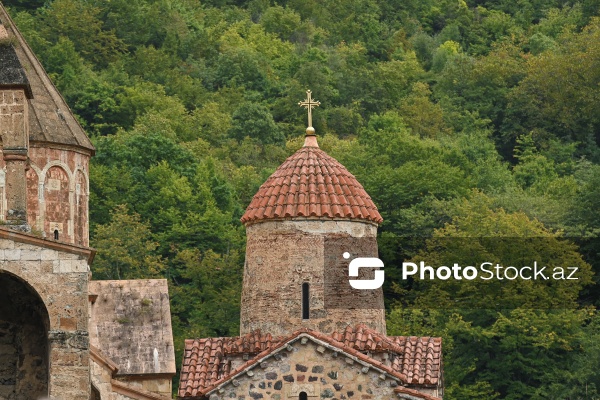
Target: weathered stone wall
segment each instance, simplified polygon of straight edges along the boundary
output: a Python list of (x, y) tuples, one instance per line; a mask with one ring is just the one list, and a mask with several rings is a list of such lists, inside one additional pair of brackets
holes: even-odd
[(39, 297), (49, 317), (47, 329), (48, 363), (48, 392), (51, 397), (61, 400), (89, 400), (90, 390), (89, 372), (88, 297), (87, 289), (89, 269), (85, 250), (71, 251), (47, 248), (44, 240), (24, 236), (23, 241), (0, 238), (0, 273), (7, 273), (26, 283)]
[(59, 148), (37, 147), (37, 144), (32, 144), (30, 150), (30, 168), (36, 174), (30, 179), (38, 182), (37, 194), (31, 190), (28, 194), (28, 209), (39, 209), (39, 215), (30, 215), (29, 222), (34, 228), (45, 233), (46, 237), (52, 239), (56, 229), (59, 233), (59, 240), (83, 246), (89, 246), (88, 204), (89, 198), (89, 155), (65, 148)]
[[(309, 399), (334, 399), (347, 400), (388, 399), (397, 398), (393, 390), (402, 383), (395, 378), (361, 362), (313, 341), (314, 340), (306, 338), (298, 340), (272, 357), (266, 359), (253, 368), (242, 374), (211, 394), (210, 400), (224, 400), (228, 399), (247, 400), (272, 399), (276, 400), (291, 399), (298, 399), (300, 392), (306, 392)], [(419, 389), (426, 394), (437, 394), (437, 388)]]
[[(135, 380), (153, 377), (160, 381), (172, 378), (176, 370), (167, 281), (162, 278), (152, 280), (124, 280), (90, 281), (89, 286), (89, 293), (98, 297), (90, 306), (90, 342), (99, 349), (117, 365), (119, 378)], [(153, 386), (151, 381), (145, 381), (143, 385)], [(156, 391), (164, 390), (157, 384)]]
[[(83, 246), (89, 246), (89, 154), (72, 149), (55, 145), (44, 144), (39, 148), (37, 143), (32, 143), (28, 151), (29, 158), (26, 174), (27, 219), (30, 227), (48, 239), (54, 239), (54, 232), (58, 231), (59, 240), (65, 242)], [(6, 193), (10, 194), (14, 188), (8, 188), (9, 175), (6, 169), (6, 162), (0, 156), (0, 203), (3, 217), (8, 206)]]
[(112, 393), (111, 378), (111, 371), (103, 365), (93, 361), (92, 360), (90, 364), (91, 376), (91, 382), (94, 387), (98, 392), (102, 400), (116, 400), (116, 394)]
[(25, 224), (26, 193), (25, 180), (28, 142), (29, 138), (28, 119), (27, 115), (28, 111), (27, 101), (24, 89), (15, 89), (13, 90), (0, 90), (0, 135), (3, 151), (2, 158), (3, 168), (6, 172), (3, 184), (3, 211), (2, 216), (4, 220), (8, 220), (18, 225)]
[[(169, 379), (128, 379), (126, 380), (113, 377), (112, 370), (103, 362), (93, 357), (91, 361), (91, 381), (93, 386), (92, 395), (96, 389), (96, 396), (99, 395), (101, 400), (141, 400), (145, 399), (154, 400), (166, 400), (171, 398), (171, 385)], [(92, 400), (97, 400), (92, 397)], [(117, 387), (115, 383), (119, 384)]]
[(138, 378), (134, 377), (120, 378), (116, 378), (125, 383), (130, 387), (153, 393), (167, 397), (171, 398), (172, 392), (172, 379), (162, 378), (158, 377), (154, 378), (146, 376), (147, 377), (142, 376)]
[[(348, 325), (364, 323), (385, 335), (386, 331), (382, 289), (361, 293), (357, 290), (348, 292), (347, 261), (343, 259), (344, 250), (363, 256), (377, 257), (376, 225), (354, 221), (289, 220), (285, 221), (266, 221), (247, 226), (247, 244), (241, 307), (241, 335), (257, 329), (276, 335), (288, 334), (299, 328), (305, 327), (325, 333), (342, 330)], [(343, 304), (334, 304), (342, 293), (348, 300), (355, 296), (366, 295), (363, 304), (377, 304), (376, 308), (359, 308), (349, 309)], [(302, 319), (302, 285), (306, 281), (310, 286), (310, 319)], [(345, 249), (344, 243), (352, 247)], [(331, 285), (332, 278), (337, 285)]]

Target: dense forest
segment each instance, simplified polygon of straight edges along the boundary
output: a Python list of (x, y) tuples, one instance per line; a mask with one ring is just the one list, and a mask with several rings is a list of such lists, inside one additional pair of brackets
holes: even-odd
[[(357, 176), (386, 219), (380, 228), (380, 248), (388, 276), (385, 287), (389, 335), (438, 335), (443, 337), (446, 399), (598, 399), (600, 395), (600, 292), (597, 286), (600, 267), (600, 18), (599, 0), (329, 0), (4, 0), (17, 24), (98, 149), (91, 166), (91, 244), (99, 251), (92, 267), (94, 279), (168, 278), (178, 363), (184, 338), (232, 335), (239, 333), (239, 304), (246, 232), (238, 219), (262, 182), (302, 144), (307, 114), (297, 105), (309, 87), (321, 105), (313, 114), (320, 146)], [(447, 237), (472, 237), (470, 252), (494, 253), (485, 238), (545, 238), (536, 251), (580, 267), (582, 279), (560, 291), (547, 286), (501, 288), (511, 308), (455, 308), (451, 301), (454, 286), (433, 287), (401, 281), (393, 267), (403, 260), (425, 254), (442, 261), (460, 256), (461, 249), (440, 245)], [(497, 289), (492, 286), (482, 289), (481, 295)], [(549, 307), (556, 299), (563, 307)]]

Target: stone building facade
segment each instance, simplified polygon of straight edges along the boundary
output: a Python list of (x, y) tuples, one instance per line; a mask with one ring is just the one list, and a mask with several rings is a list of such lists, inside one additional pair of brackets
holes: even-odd
[[(43, 68), (12, 23), (3, 9), (0, 13), (0, 63), (0, 135), (2, 142), (2, 156), (0, 160), (0, 220), (27, 225), (42, 237), (82, 246), (89, 246), (88, 226), (89, 160), (95, 150), (89, 139), (48, 77)], [(23, 181), (27, 182), (26, 187), (21, 186)]]
[(101, 399), (112, 400), (128, 399), (121, 393), (124, 388), (154, 395), (151, 399), (171, 398), (172, 390), (172, 379), (176, 369), (175, 362), (167, 281), (163, 279), (147, 280), (91, 281), (88, 286), (90, 299), (90, 346), (93, 359), (101, 361), (92, 363), (92, 384), (98, 391)]
[[(304, 146), (284, 162), (259, 189), (241, 219), (246, 227), (247, 243), (241, 309), (241, 336), (186, 340), (178, 397), (186, 400), (332, 399), (336, 400), (373, 399), (439, 400), (444, 397), (441, 339), (432, 337), (393, 337), (386, 334), (382, 288), (356, 291), (349, 283), (349, 257), (377, 257), (377, 227), (382, 219), (371, 199), (357, 180), (346, 168), (319, 148), (313, 128), (309, 126)], [(360, 273), (356, 279), (373, 279), (374, 271)]]
[[(361, 308), (350, 309), (344, 304), (327, 304), (337, 300), (345, 302), (348, 298), (341, 293), (336, 293), (331, 281), (337, 274), (342, 280), (346, 273), (348, 261), (343, 259), (343, 251), (350, 250), (355, 254), (360, 251), (361, 256), (377, 257), (376, 225), (364, 222), (337, 220), (328, 221), (316, 220), (271, 220), (247, 225), (247, 251), (241, 307), (241, 335), (259, 329), (277, 336), (289, 334), (302, 327), (326, 333), (333, 333), (357, 322), (363, 322), (379, 333), (386, 333), (384, 306), (382, 290), (358, 292), (363, 298), (354, 300), (361, 302)], [(308, 292), (308, 308), (310, 318), (303, 318), (303, 286)], [(263, 311), (272, 308), (274, 304), (279, 305), (277, 313), (267, 313)], [(331, 260), (331, 253), (337, 249), (337, 259)], [(372, 304), (373, 308), (364, 308), (362, 304)], [(329, 268), (324, 269), (325, 262)]]
[(167, 284), (165, 280), (91, 282), (90, 268), (95, 252), (89, 246), (89, 160), (96, 150), (0, 3), (0, 400), (118, 400), (141, 399), (163, 400), (171, 398), (171, 379), (176, 374)]
[(88, 400), (90, 387), (89, 364), (88, 306), (87, 301), (88, 266), (94, 253), (90, 249), (57, 242), (51, 242), (26, 234), (0, 228), (0, 304), (0, 383), (0, 399), (11, 399), (27, 400), (36, 399), (49, 394), (57, 398)]

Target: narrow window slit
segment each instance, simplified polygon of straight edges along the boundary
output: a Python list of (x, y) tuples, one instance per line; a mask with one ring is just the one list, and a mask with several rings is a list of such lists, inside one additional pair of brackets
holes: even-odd
[(54, 240), (59, 240), (59, 232), (58, 230), (54, 230)]
[(310, 312), (309, 307), (309, 283), (305, 281), (302, 285), (302, 318), (305, 319), (309, 319)]

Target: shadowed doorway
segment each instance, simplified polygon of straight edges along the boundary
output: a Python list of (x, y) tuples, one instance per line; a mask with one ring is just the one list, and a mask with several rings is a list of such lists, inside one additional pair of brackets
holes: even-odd
[(23, 281), (7, 273), (0, 271), (0, 400), (28, 400), (37, 399), (48, 395), (48, 335), (49, 317), (44, 304), (37, 294)]

